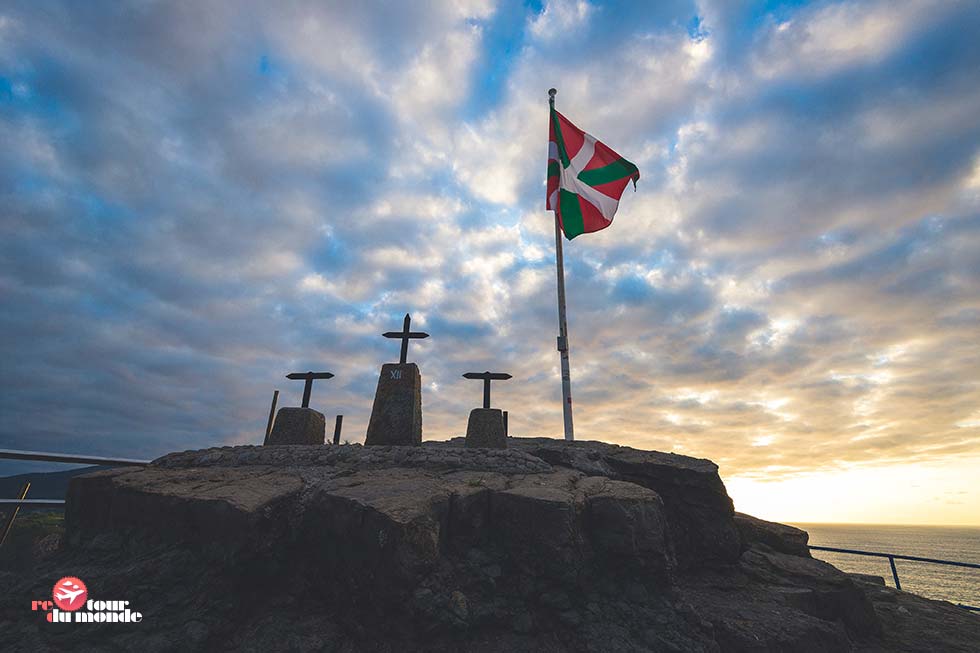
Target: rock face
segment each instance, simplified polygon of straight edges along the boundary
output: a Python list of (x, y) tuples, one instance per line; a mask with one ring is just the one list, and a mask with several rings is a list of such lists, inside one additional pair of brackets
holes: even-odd
[(502, 449), (507, 447), (507, 438), (504, 427), (503, 414), (501, 410), (497, 409), (478, 408), (472, 410), (469, 416), (464, 446), (472, 448), (495, 448)]
[[(512, 438), (508, 450), (464, 448), (461, 440), (420, 446), (327, 446), (232, 447), (169, 454), (146, 467), (102, 471), (72, 479), (66, 510), (66, 544), (28, 574), (0, 573), (2, 613), (17, 616), (0, 624), (0, 650), (112, 649), (171, 650), (178, 640), (185, 650), (492, 651), (800, 651), (969, 650), (980, 638), (980, 619), (948, 604), (926, 600), (862, 581), (808, 556), (803, 531), (735, 514), (714, 465), (708, 461), (597, 443)], [(86, 581), (92, 599), (123, 599), (145, 614), (137, 629), (109, 623), (59, 629), (29, 610), (29, 601), (50, 597), (52, 583), (69, 572)], [(915, 630), (920, 617), (927, 631)]]
[(740, 535), (744, 548), (753, 544), (762, 544), (771, 548), (776, 551), (800, 556), (809, 557), (808, 540), (808, 534), (803, 530), (790, 526), (763, 520), (741, 513), (735, 513), (735, 523)]
[(268, 443), (270, 445), (297, 444), (311, 445), (324, 444), (325, 438), (325, 418), (323, 414), (310, 408), (294, 407), (284, 407), (279, 410)]
[(420, 446), (422, 435), (421, 380), (419, 369), (415, 363), (383, 365), (377, 388), (365, 441), (365, 445), (391, 445)]
[(654, 490), (663, 498), (671, 525), (671, 532), (678, 554), (678, 562), (683, 566), (720, 562), (733, 562), (741, 553), (740, 537), (733, 519), (733, 505), (718, 474), (718, 467), (710, 461), (673, 454), (639, 450), (607, 443), (582, 441), (568, 442), (543, 438), (510, 438), (511, 446), (555, 465), (575, 469), (584, 473), (630, 482)]

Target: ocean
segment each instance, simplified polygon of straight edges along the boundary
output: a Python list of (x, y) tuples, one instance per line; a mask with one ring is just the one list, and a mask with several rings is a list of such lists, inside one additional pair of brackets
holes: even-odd
[[(809, 532), (809, 544), (815, 545), (909, 555), (980, 564), (980, 527), (911, 526), (893, 525), (826, 524), (797, 524), (793, 525)], [(895, 560), (902, 589), (925, 597), (980, 607), (980, 570), (901, 560)], [(884, 577), (887, 585), (894, 586), (888, 559), (818, 551), (812, 551), (813, 556), (830, 563), (844, 571), (871, 574)]]

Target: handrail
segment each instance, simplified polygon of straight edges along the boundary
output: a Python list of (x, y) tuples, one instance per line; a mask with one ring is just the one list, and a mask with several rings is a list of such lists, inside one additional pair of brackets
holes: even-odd
[(882, 557), (905, 560), (966, 567), (980, 569), (980, 564), (928, 558), (898, 554), (872, 552), (857, 550), (828, 547), (809, 545), (810, 549), (852, 554)]
[(5, 449), (0, 449), (0, 459), (28, 460), (46, 462), (75, 463), (97, 465), (142, 466), (150, 464), (150, 460), (105, 457), (73, 454), (65, 454)]
[[(969, 568), (980, 569), (980, 564), (921, 557), (897, 554), (830, 547), (808, 545), (809, 550), (815, 550), (866, 556), (888, 558), (896, 589), (902, 590), (895, 562), (896, 559)], [(971, 606), (957, 603), (956, 606), (972, 611), (980, 612), (980, 607)]]
[[(0, 449), (0, 459), (27, 460), (45, 462), (68, 463), (75, 463), (92, 465), (143, 466), (149, 465), (151, 461), (146, 460), (123, 458), (114, 458), (74, 454), (66, 454), (5, 449)], [(9, 516), (0, 538), (0, 546), (2, 546), (21, 508), (42, 507), (61, 507), (65, 506), (65, 501), (57, 499), (25, 499), (26, 495), (30, 485), (28, 481), (18, 499), (0, 499), (0, 506), (11, 505), (13, 509)]]

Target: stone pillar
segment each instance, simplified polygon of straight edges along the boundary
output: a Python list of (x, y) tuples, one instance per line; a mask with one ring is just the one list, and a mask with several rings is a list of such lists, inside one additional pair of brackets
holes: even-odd
[(507, 439), (504, 428), (503, 415), (500, 409), (477, 408), (472, 410), (469, 417), (465, 441), (465, 447), (470, 448), (507, 448)]
[(279, 410), (267, 444), (271, 445), (288, 444), (323, 445), (325, 441), (325, 418), (323, 414), (310, 408), (287, 407)]
[(422, 428), (421, 389), (421, 378), (418, 366), (414, 363), (394, 364), (383, 364), (377, 388), (366, 437), (365, 445), (392, 445), (421, 446)]

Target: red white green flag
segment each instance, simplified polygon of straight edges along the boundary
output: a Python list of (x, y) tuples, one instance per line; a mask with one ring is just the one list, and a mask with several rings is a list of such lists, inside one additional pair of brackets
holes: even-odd
[(583, 233), (594, 232), (608, 227), (612, 222), (621, 197), (630, 180), (635, 184), (640, 175), (636, 166), (596, 139), (578, 128), (552, 107), (550, 125), (547, 191), (547, 210), (555, 210), (565, 236), (570, 240)]

